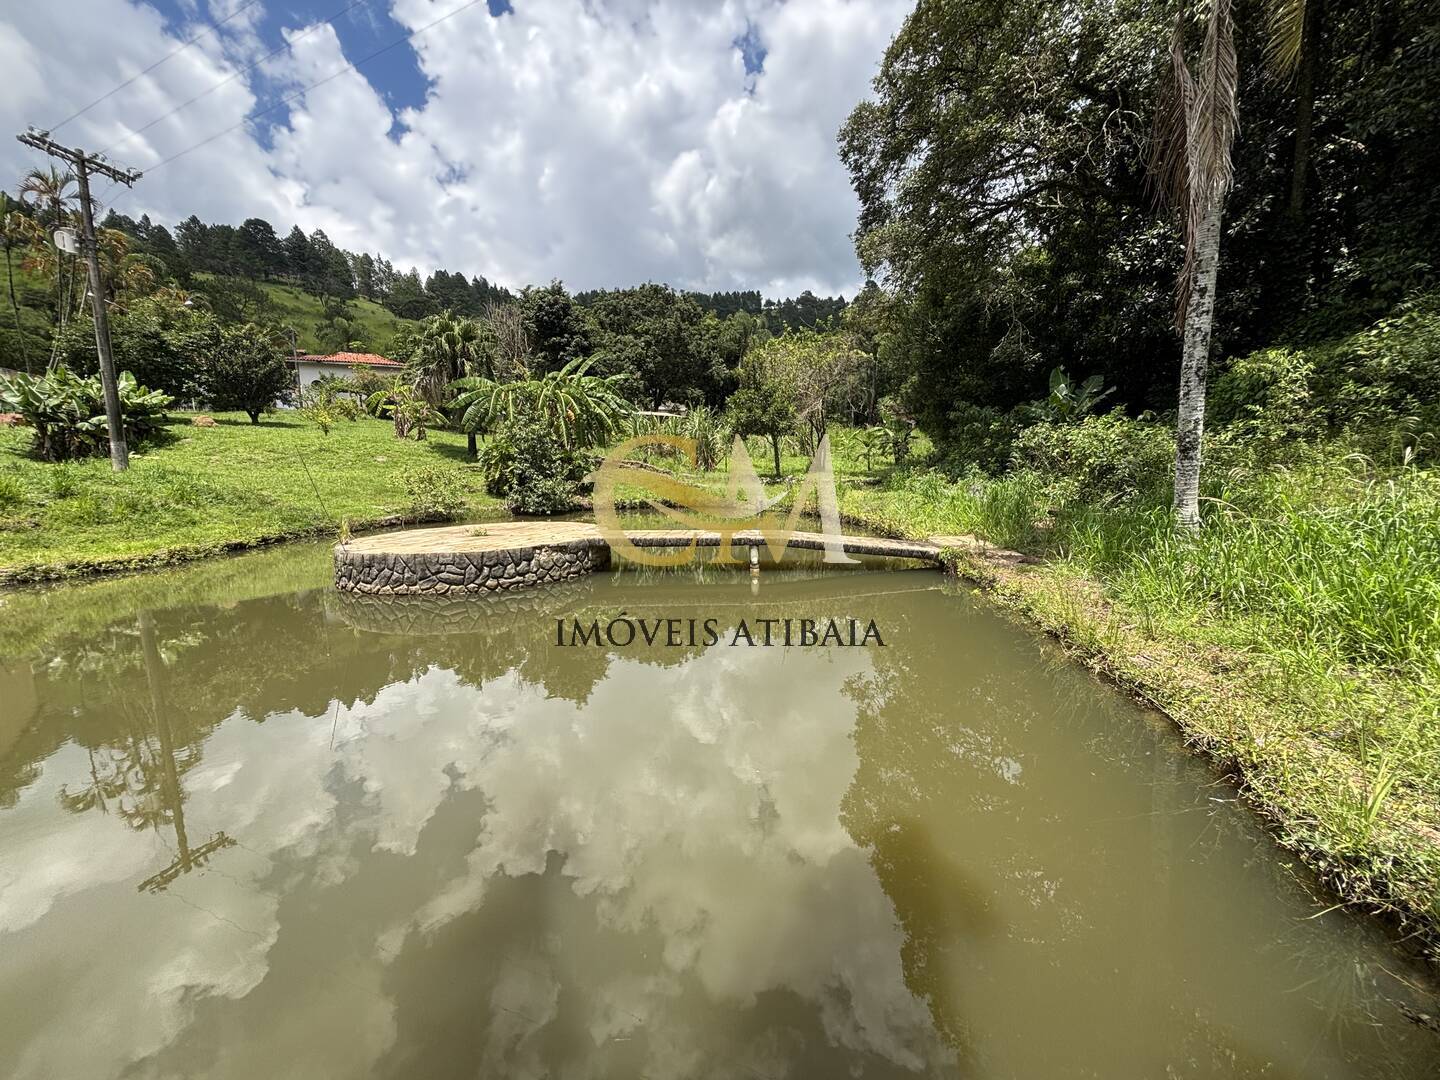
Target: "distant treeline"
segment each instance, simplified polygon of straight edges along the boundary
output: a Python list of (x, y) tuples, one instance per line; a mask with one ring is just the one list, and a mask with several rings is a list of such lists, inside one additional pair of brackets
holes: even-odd
[[(195, 274), (292, 284), (314, 295), (347, 300), (359, 298), (379, 303), (399, 318), (418, 320), (446, 311), (473, 316), (482, 314), (491, 304), (514, 301), (515, 293), (484, 278), (439, 268), (423, 279), (417, 269), (397, 271), (388, 258), (339, 248), (319, 228), (308, 234), (295, 225), (283, 236), (265, 219), (251, 217), (238, 226), (205, 223), (193, 214), (172, 230), (143, 216), (137, 220), (111, 210), (102, 224), (130, 237), (130, 251), (154, 261), (152, 269), (158, 281), (173, 279), (182, 286), (192, 286)], [(758, 317), (772, 334), (788, 329), (825, 327), (835, 322), (846, 307), (844, 296), (817, 297), (807, 289), (797, 297), (778, 300), (764, 299), (758, 290), (686, 293), (701, 309), (722, 319), (741, 312)], [(575, 294), (575, 302), (588, 309), (613, 290), (590, 290)]]
[(319, 228), (307, 235), (296, 225), (282, 238), (267, 220), (251, 217), (238, 226), (204, 223), (192, 214), (172, 231), (143, 215), (138, 221), (111, 210), (103, 224), (126, 234), (131, 239), (131, 251), (157, 259), (156, 280), (172, 279), (189, 286), (195, 273), (293, 284), (313, 294), (346, 300), (362, 298), (382, 305), (400, 318), (422, 319), (445, 310), (478, 316), (489, 304), (514, 300), (512, 292), (482, 277), (439, 269), (422, 280), (419, 270), (397, 271), (385, 257), (338, 248)]
[[(778, 301), (763, 298), (758, 290), (707, 292), (686, 291), (682, 294), (693, 300), (703, 310), (723, 319), (735, 314), (744, 313), (758, 317), (771, 333), (778, 334), (787, 329), (821, 329), (837, 324), (848, 303), (843, 296), (817, 297), (807, 289), (796, 297)], [(575, 294), (575, 302), (584, 307), (592, 307), (609, 290), (588, 290)]]

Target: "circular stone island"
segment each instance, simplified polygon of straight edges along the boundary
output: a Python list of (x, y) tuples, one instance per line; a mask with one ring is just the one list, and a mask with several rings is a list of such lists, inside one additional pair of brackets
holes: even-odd
[[(358, 538), (335, 548), (336, 585), (340, 591), (378, 595), (438, 595), (485, 592), (533, 586), (583, 575), (606, 568), (611, 562), (611, 548), (595, 523), (573, 521), (538, 520), (413, 529)], [(922, 560), (938, 567), (943, 549), (973, 544), (972, 538), (936, 537), (924, 542), (844, 535), (839, 540), (846, 553)], [(626, 536), (635, 547), (717, 547), (724, 541), (720, 533), (691, 530), (627, 529)], [(820, 533), (798, 532), (788, 534), (787, 548), (824, 550), (828, 538)], [(733, 546), (758, 546), (766, 542), (760, 532), (746, 531), (731, 535)]]

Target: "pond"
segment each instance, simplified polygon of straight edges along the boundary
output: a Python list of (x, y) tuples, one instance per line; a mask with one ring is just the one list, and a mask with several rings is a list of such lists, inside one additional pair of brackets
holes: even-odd
[[(533, 591), (450, 602), (344, 597), (331, 590), (328, 549), (305, 544), (168, 572), (1, 596), (0, 600), (0, 1071), (10, 1077), (844, 1077), (1435, 1077), (1440, 1037), (1406, 1016), (1435, 1009), (1424, 977), (1375, 925), (1338, 909), (1268, 840), (1228, 786), (1182, 748), (1174, 730), (934, 570), (904, 568), (616, 571)], [(608, 623), (713, 619), (717, 639), (557, 645), (557, 620)], [(884, 645), (764, 646), (758, 619), (873, 621)], [(742, 618), (757, 642), (731, 641)]]

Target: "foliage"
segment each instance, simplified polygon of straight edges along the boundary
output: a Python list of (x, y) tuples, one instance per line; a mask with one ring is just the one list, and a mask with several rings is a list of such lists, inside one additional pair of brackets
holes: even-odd
[(733, 350), (739, 343), (733, 335), (746, 336), (747, 327), (737, 323), (722, 340), (722, 326), (716, 318), (707, 315), (693, 299), (668, 287), (652, 283), (629, 289), (613, 290), (595, 294), (585, 311), (597, 374), (629, 374), (635, 382), (637, 397), (656, 409), (668, 404), (720, 404), (728, 384), (723, 349)]
[[(130, 370), (142, 384), (155, 387), (182, 400), (195, 400), (204, 394), (204, 367), (211, 354), (223, 347), (219, 321), (201, 305), (186, 306), (184, 294), (167, 291), (131, 301), (109, 313), (112, 353), (117, 370)], [(56, 347), (58, 360), (79, 374), (92, 375), (99, 371), (94, 325), (89, 316), (73, 319), (57, 334)]]
[[(934, 439), (937, 454), (945, 471), (955, 476), (974, 469), (990, 474), (999, 473), (1009, 463), (1015, 440), (1024, 425), (1016, 410), (1003, 411), (993, 406), (980, 405), (961, 400), (950, 405)], [(922, 409), (920, 414), (934, 417), (933, 409)], [(906, 400), (913, 400), (907, 393)]]
[(426, 321), (407, 364), (410, 378), (427, 401), (439, 408), (450, 398), (450, 384), (462, 377), (493, 374), (490, 352), (493, 342), (488, 324), (447, 311)]
[(866, 408), (868, 389), (873, 381), (869, 376), (870, 357), (858, 347), (850, 335), (842, 331), (797, 331), (770, 338), (751, 349), (771, 380), (786, 384), (794, 403), (796, 423), (808, 431), (807, 449), (812, 449), (834, 418), (853, 422)]
[(1092, 413), (1104, 399), (1114, 393), (1114, 388), (1104, 388), (1103, 376), (1091, 375), (1082, 383), (1075, 383), (1062, 366), (1057, 366), (1051, 370), (1049, 377), (1049, 395), (1045, 398), (1033, 404), (1032, 409), (1038, 419), (1051, 422), (1071, 422)]
[(893, 400), (887, 399), (881, 406), (882, 422), (865, 429), (862, 434), (862, 442), (865, 450), (868, 468), (875, 451), (881, 451), (889, 454), (895, 467), (904, 465), (909, 457), (915, 433), (915, 423), (899, 409)]
[(590, 456), (565, 447), (550, 429), (524, 416), (502, 422), (480, 450), (479, 462), (488, 494), (504, 499), (506, 507), (513, 513), (535, 515), (563, 513), (573, 509), (581, 480), (589, 470)]
[[(33, 433), (31, 453), (43, 461), (55, 462), (108, 453), (109, 442), (103, 391), (99, 377), (81, 378), (62, 366), (40, 377), (21, 374), (0, 378), (0, 408), (20, 413)], [(134, 446), (154, 437), (173, 398), (139, 385), (129, 372), (120, 373), (117, 382), (126, 440)]]
[(433, 464), (409, 466), (398, 471), (397, 478), (406, 495), (408, 508), (414, 516), (428, 520), (442, 519), (451, 520), (457, 517), (466, 505), (466, 498), (461, 476), (456, 470)]
[(365, 414), (354, 395), (355, 391), (351, 380), (327, 376), (313, 382), (300, 394), (297, 411), (301, 417), (317, 426), (324, 435), (328, 435), (333, 427), (341, 420), (356, 422)]
[(1325, 408), (1332, 425), (1361, 431), (1392, 427), (1401, 418), (1414, 417), (1420, 430), (1440, 435), (1440, 311), (1440, 293), (1431, 293), (1399, 308), (1397, 313), (1343, 340), (1333, 350), (1321, 350), (1316, 359), (1316, 396)]
[(599, 376), (588, 374), (593, 360), (579, 358), (544, 376), (512, 382), (498, 382), (482, 376), (459, 379), (450, 384), (455, 396), (448, 407), (460, 414), (460, 429), (469, 432), (490, 432), (503, 422), (516, 423), (523, 416), (544, 427), (565, 449), (580, 449), (607, 444), (620, 430), (621, 420), (633, 410), (621, 391), (623, 375)]
[(1127, 418), (1119, 409), (1103, 415), (1092, 415), (1074, 423), (1042, 422), (1022, 431), (1015, 441), (1012, 463), (1017, 469), (1034, 471), (1045, 481), (1052, 498), (1061, 503), (1082, 497), (1098, 505), (1161, 500), (1176, 450), (1172, 430), (1152, 420)]
[(693, 441), (695, 445), (695, 465), (699, 470), (708, 471), (716, 469), (728, 451), (725, 425), (721, 415), (704, 405), (698, 405), (685, 414), (678, 425), (678, 434)]
[(367, 411), (376, 416), (389, 418), (393, 422), (394, 433), (397, 438), (406, 439), (413, 433), (416, 441), (425, 440), (428, 429), (443, 422), (444, 416), (429, 401), (415, 384), (397, 375), (381, 388), (371, 393), (366, 404)]
[(1422, 457), (1433, 454), (1440, 431), (1440, 400), (1433, 388), (1440, 384), (1440, 303), (1433, 292), (1402, 306), (1397, 313), (1340, 340), (1301, 348), (1280, 346), (1258, 351), (1232, 361), (1214, 382), (1210, 418), (1214, 425), (1227, 427), (1229, 438), (1268, 458), (1281, 458), (1297, 443), (1312, 443), (1328, 436), (1346, 436), (1362, 452), (1395, 462), (1407, 448)]
[(1323, 432), (1323, 422), (1313, 398), (1314, 364), (1305, 352), (1283, 347), (1257, 351), (1234, 361), (1214, 382), (1209, 395), (1208, 418), (1212, 426), (1226, 428), (1231, 439), (1245, 445), (1252, 453), (1273, 459), (1294, 449), (1296, 443), (1313, 440)]
[(239, 409), (248, 415), (252, 424), (258, 424), (261, 414), (270, 411), (276, 404), (293, 401), (295, 394), (295, 374), (287, 363), (286, 355), (270, 335), (254, 324), (222, 329), (219, 341), (205, 357), (203, 380), (204, 393), (214, 408)]
[(742, 437), (754, 435), (763, 436), (771, 442), (775, 475), (780, 476), (781, 439), (794, 428), (797, 417), (796, 397), (793, 384), (785, 377), (785, 372), (770, 363), (772, 356), (767, 350), (759, 349), (747, 354), (739, 369), (739, 387), (727, 404), (726, 423), (733, 432)]
[(592, 347), (589, 328), (581, 310), (560, 281), (554, 280), (547, 286), (530, 286), (521, 293), (520, 306), (525, 332), (533, 352), (535, 370), (542, 374), (560, 370), (572, 362), (589, 354)]
[[(893, 314), (878, 351), (897, 366), (919, 426), (941, 443), (975, 441), (951, 432), (958, 401), (1004, 413), (1043, 392), (1045, 371), (1104, 371), (1130, 410), (1174, 407), (1176, 339), (1170, 326), (1178, 255), (1169, 226), (1155, 219), (1142, 160), (1175, 9), (1161, 4), (1117, 5), (1078, 0), (1032, 0), (999, 8), (973, 0), (922, 0), (893, 40), (876, 79), (874, 99), (858, 104), (841, 134), (841, 153), (861, 203), (856, 249), (890, 291)], [(1253, 5), (1237, 8), (1242, 137), (1236, 144), (1214, 337), (1216, 355), (1243, 355), (1263, 346), (1340, 338), (1383, 314), (1407, 292), (1433, 283), (1440, 263), (1440, 142), (1421, 136), (1440, 122), (1440, 102), (1430, 88), (1440, 70), (1440, 22), (1421, 0), (1328, 7), (1319, 47), (1309, 168), (1298, 162), (1306, 197), (1300, 217), (1291, 216), (1298, 88), (1263, 71), (1261, 20)]]

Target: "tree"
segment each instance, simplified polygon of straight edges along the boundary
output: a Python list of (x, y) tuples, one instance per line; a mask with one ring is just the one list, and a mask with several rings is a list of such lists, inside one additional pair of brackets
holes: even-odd
[(639, 396), (657, 409), (669, 401), (693, 405), (701, 402), (720, 403), (727, 374), (719, 354), (718, 325), (692, 298), (663, 285), (649, 283), (642, 286), (597, 294), (587, 309), (597, 371), (609, 374), (630, 373), (639, 384)]
[[(68, 171), (62, 172), (52, 166), (30, 170), (21, 180), (19, 192), (21, 202), (33, 209), (36, 227), (31, 233), (32, 262), (48, 263), (52, 232), (65, 224), (77, 205), (78, 194), (73, 188), (76, 183), (74, 175)], [(75, 258), (56, 253), (53, 262), (55, 297), (55, 324), (58, 329), (65, 325), (70, 310), (69, 295), (73, 290)]]
[(15, 290), (13, 252), (29, 244), (33, 231), (31, 222), (16, 209), (8, 193), (0, 192), (0, 245), (4, 248), (9, 296), (16, 332), (17, 342), (27, 375), (34, 372), (20, 316), (20, 308)]
[(865, 403), (867, 387), (867, 359), (847, 333), (839, 331), (789, 331), (755, 346), (752, 363), (761, 366), (770, 380), (788, 386), (796, 422), (805, 425), (801, 434), (808, 433), (806, 451), (812, 451), (826, 432), (832, 413), (841, 412), (852, 422)]
[(781, 476), (781, 440), (794, 426), (796, 419), (796, 406), (793, 388), (771, 362), (772, 358), (763, 349), (753, 351), (742, 361), (739, 372), (740, 386), (730, 398), (727, 407), (727, 422), (732, 431), (743, 437), (755, 435), (767, 438), (772, 445), (775, 477)]
[(282, 244), (285, 270), (289, 275), (298, 281), (303, 281), (308, 275), (311, 263), (310, 240), (297, 224), (291, 230)]
[(559, 280), (553, 280), (547, 287), (527, 287), (521, 294), (520, 304), (526, 330), (533, 352), (536, 371), (542, 373), (559, 370), (573, 360), (588, 355), (591, 350), (590, 333), (582, 312)]
[[(482, 375), (492, 379), (495, 371), (490, 361), (489, 327), (484, 323), (447, 311), (427, 321), (408, 365), (412, 380), (419, 391), (431, 404), (439, 407), (452, 396), (451, 385), (461, 377)], [(476, 452), (476, 432), (470, 429), (467, 433), (467, 450), (472, 459)]]
[(268, 221), (260, 218), (249, 218), (241, 224), (237, 232), (243, 269), (252, 276), (270, 277), (280, 273), (285, 263), (285, 251), (281, 241)]
[(1174, 508), (1178, 524), (1191, 528), (1199, 526), (1199, 490), (1206, 383), (1212, 332), (1224, 202), (1233, 180), (1232, 147), (1238, 119), (1236, 102), (1237, 68), (1230, 0), (1213, 0), (1196, 77), (1192, 75), (1185, 59), (1183, 12), (1176, 20), (1171, 43), (1169, 76), (1157, 111), (1152, 167), (1161, 193), (1180, 219), (1185, 255), (1177, 283), (1177, 322), (1183, 333), (1176, 443)]
[(482, 376), (465, 377), (451, 384), (456, 395), (448, 407), (461, 413), (461, 428), (468, 432), (490, 431), (504, 423), (530, 422), (544, 427), (565, 451), (605, 445), (618, 434), (622, 421), (634, 408), (622, 393), (623, 375), (597, 376), (589, 373), (593, 360), (576, 358), (559, 371), (547, 373), (540, 378), (501, 383)]
[(482, 317), (489, 327), (489, 336), (492, 343), (491, 358), (492, 377), (498, 381), (511, 381), (528, 377), (531, 358), (531, 346), (523, 314), (519, 305), (513, 301), (493, 302), (487, 306)]
[(286, 354), (265, 331), (253, 324), (222, 329), (219, 341), (206, 358), (204, 377), (205, 392), (212, 406), (218, 409), (236, 409), (246, 412), (253, 424), (258, 424), (260, 415), (276, 405), (293, 400), (295, 376), (286, 361)]
[[(185, 402), (204, 396), (204, 376), (207, 358), (221, 343), (219, 321), (201, 304), (186, 305), (184, 295), (171, 290), (160, 290), (151, 295), (127, 301), (123, 309), (112, 310), (109, 321), (112, 349), (117, 369), (131, 371), (142, 384), (164, 391)], [(56, 337), (56, 360), (80, 374), (93, 375), (99, 370), (93, 324), (87, 316), (73, 320)]]

